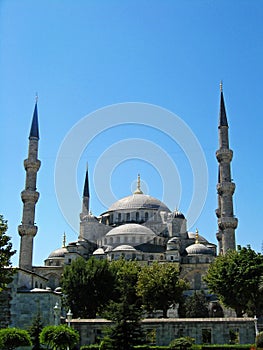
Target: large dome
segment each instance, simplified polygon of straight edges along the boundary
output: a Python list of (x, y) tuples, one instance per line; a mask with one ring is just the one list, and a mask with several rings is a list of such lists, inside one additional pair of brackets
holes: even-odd
[(162, 202), (159, 200), (155, 198), (148, 195), (142, 194), (134, 194), (123, 198), (112, 204), (108, 210), (108, 212), (113, 211), (126, 210), (151, 209), (155, 209), (157, 210), (170, 212), (169, 208)]

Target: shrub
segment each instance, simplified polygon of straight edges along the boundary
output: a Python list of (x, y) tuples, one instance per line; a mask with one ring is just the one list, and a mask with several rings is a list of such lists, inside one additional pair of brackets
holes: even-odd
[(7, 350), (12, 350), (18, 347), (23, 346), (28, 346), (32, 345), (31, 340), (29, 334), (26, 330), (19, 329), (17, 328), (7, 328), (5, 329), (1, 329), (0, 332), (0, 349)]
[(99, 350), (99, 344), (89, 344), (91, 345), (87, 345), (81, 346), (80, 350)]
[(169, 346), (171, 350), (175, 349), (184, 350), (190, 349), (194, 343), (194, 339), (189, 337), (180, 337), (182, 338), (177, 338), (172, 341)]
[(257, 334), (256, 339), (256, 346), (259, 348), (263, 348), (263, 332), (261, 332)]

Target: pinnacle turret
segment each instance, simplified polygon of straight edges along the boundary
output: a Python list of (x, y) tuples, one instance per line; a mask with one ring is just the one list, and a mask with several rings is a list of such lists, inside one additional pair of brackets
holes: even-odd
[(34, 110), (30, 132), (29, 137), (28, 158), (24, 162), (24, 167), (26, 171), (26, 177), (25, 188), (21, 194), (21, 198), (23, 202), (23, 208), (22, 223), (18, 227), (18, 232), (21, 237), (20, 248), (19, 267), (29, 270), (32, 270), (33, 243), (33, 239), (37, 232), (38, 228), (35, 224), (35, 207), (39, 197), (39, 194), (36, 190), (37, 173), (40, 167), (40, 162), (38, 159), (38, 144), (39, 136), (38, 121), (37, 102), (36, 102)]
[(233, 207), (233, 196), (235, 189), (235, 185), (232, 181), (231, 174), (231, 163), (233, 155), (233, 151), (229, 147), (228, 124), (223, 93), (222, 88), (222, 84), (220, 84), (220, 102), (219, 125), (218, 127), (219, 131), (219, 148), (216, 153), (216, 155), (219, 165), (218, 182), (217, 186), (218, 200), (218, 209), (215, 211), (218, 219), (218, 230), (217, 237), (219, 244), (219, 252), (225, 254), (230, 249), (235, 249), (235, 232), (238, 222), (234, 216)]

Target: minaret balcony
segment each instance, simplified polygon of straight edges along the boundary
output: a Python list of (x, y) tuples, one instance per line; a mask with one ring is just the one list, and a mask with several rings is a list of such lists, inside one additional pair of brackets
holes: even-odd
[(38, 230), (38, 227), (34, 225), (23, 224), (23, 222), (21, 226), (20, 224), (18, 227), (19, 234), (21, 237), (24, 236), (30, 236), (34, 237), (36, 234)]
[(228, 228), (235, 229), (237, 228), (238, 223), (238, 219), (234, 217), (222, 217), (218, 219), (218, 225), (221, 230), (228, 229)]
[(37, 159), (33, 161), (28, 159), (25, 159), (24, 162), (24, 166), (25, 170), (34, 170), (36, 173), (39, 169), (41, 164), (40, 160)]
[(21, 192), (21, 196), (23, 203), (27, 202), (36, 203), (38, 201), (39, 197), (39, 192), (30, 190), (25, 190)]
[(216, 151), (216, 157), (219, 163), (223, 162), (228, 163), (230, 163), (233, 157), (233, 151), (230, 149), (224, 148), (220, 148), (220, 149)]
[(233, 194), (235, 190), (235, 183), (231, 182), (222, 182), (217, 184), (217, 191), (219, 195), (221, 195), (228, 194), (233, 195)]

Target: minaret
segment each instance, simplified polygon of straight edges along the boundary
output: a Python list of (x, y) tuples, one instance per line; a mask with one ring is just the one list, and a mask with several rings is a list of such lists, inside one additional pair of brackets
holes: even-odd
[(233, 196), (235, 189), (235, 185), (232, 181), (231, 176), (231, 163), (233, 155), (233, 151), (229, 147), (228, 125), (223, 94), (222, 83), (220, 85), (220, 102), (219, 125), (218, 127), (219, 131), (219, 148), (216, 153), (216, 155), (219, 165), (219, 172), (217, 188), (219, 206), (217, 210), (218, 224), (218, 232), (217, 236), (219, 243), (219, 253), (225, 254), (228, 250), (232, 250), (236, 249), (235, 236), (235, 229), (237, 228), (238, 220), (234, 217), (233, 208)]
[(88, 163), (86, 166), (86, 172), (84, 186), (83, 192), (82, 205), (82, 213), (80, 213), (84, 216), (88, 214), (89, 214), (89, 204), (90, 200), (89, 185), (88, 168)]
[(36, 191), (36, 187), (37, 173), (40, 167), (41, 162), (38, 159), (38, 149), (39, 133), (38, 122), (37, 99), (36, 101), (33, 116), (29, 137), (28, 158), (24, 162), (24, 167), (26, 171), (26, 176), (25, 189), (21, 192), (21, 196), (23, 203), (23, 207), (22, 224), (18, 226), (18, 232), (21, 237), (20, 248), (19, 267), (28, 270), (32, 271), (33, 240), (33, 239), (37, 232), (38, 228), (35, 224), (35, 207), (39, 197), (39, 193)]

